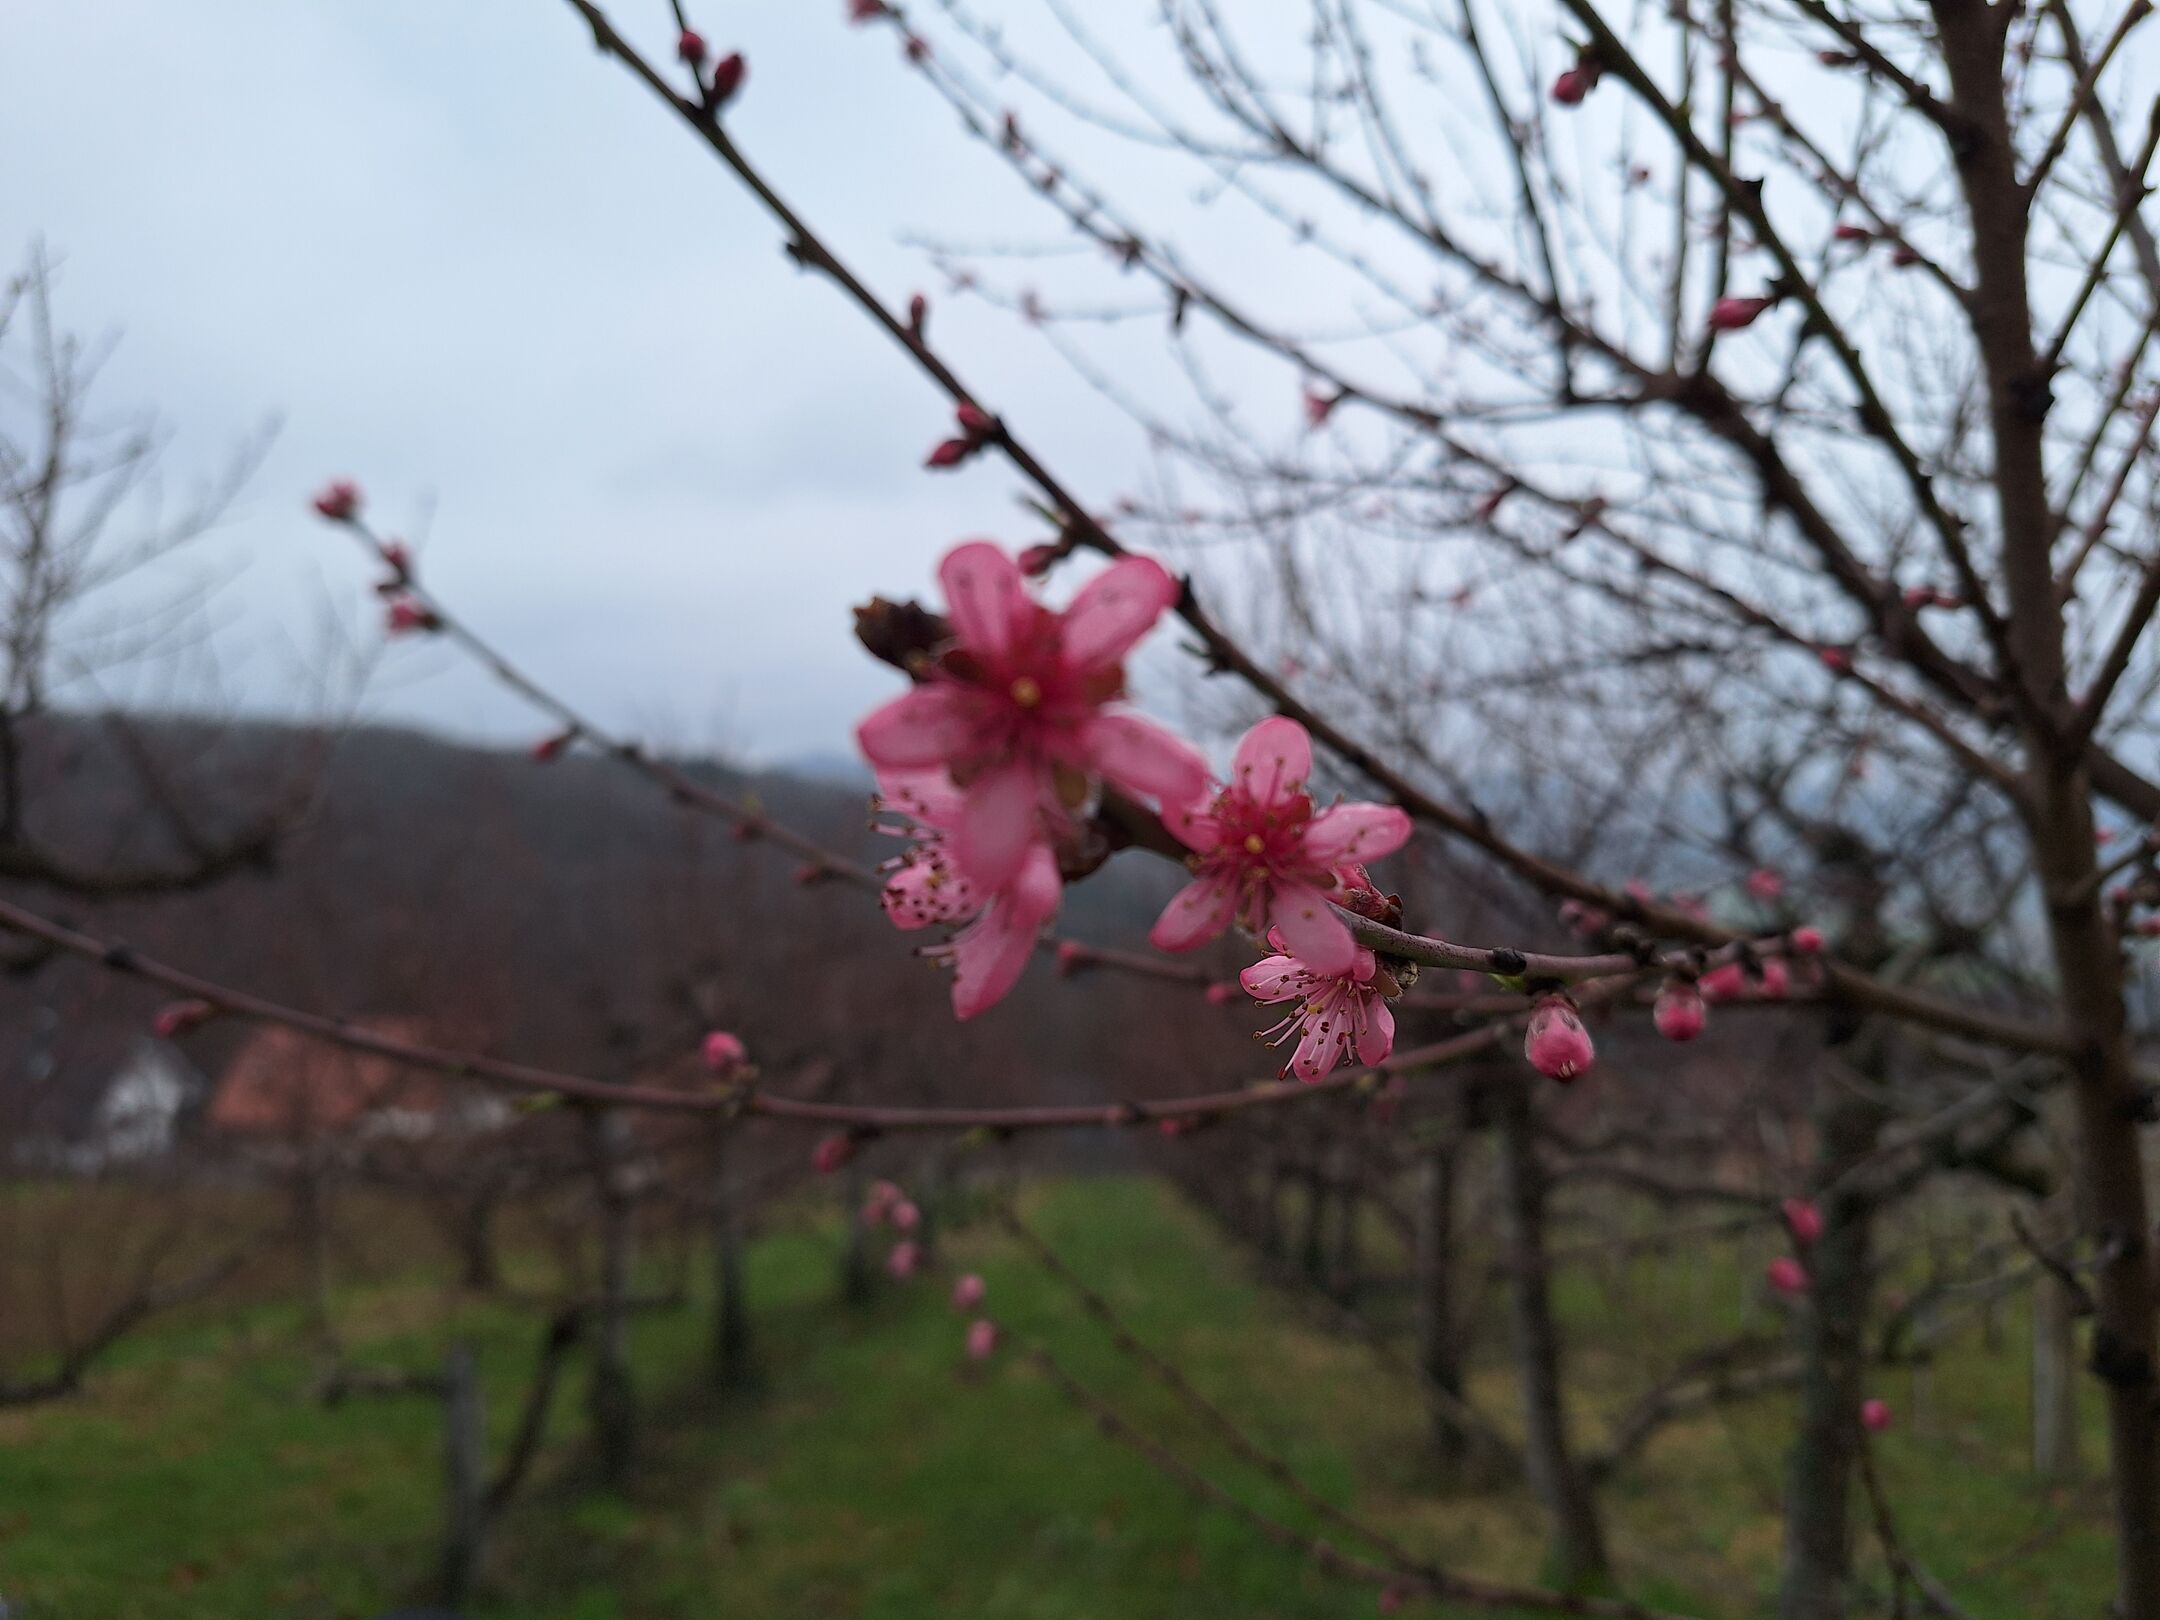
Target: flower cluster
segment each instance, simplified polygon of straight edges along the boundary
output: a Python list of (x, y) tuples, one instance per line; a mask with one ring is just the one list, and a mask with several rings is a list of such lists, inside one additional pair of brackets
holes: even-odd
[(1207, 764), (1189, 744), (1123, 706), (1125, 657), (1178, 597), (1178, 582), (1149, 558), (1122, 558), (1093, 578), (1062, 611), (1037, 602), (1016, 562), (993, 543), (971, 541), (948, 554), (939, 568), (952, 630), (950, 646), (924, 669), (919, 685), (873, 712), (858, 728), (858, 743), (878, 773), (884, 806), (909, 818), (916, 841), (886, 886), (886, 910), (901, 928), (968, 923), (945, 953), (956, 970), (952, 999), (957, 1017), (974, 1017), (1008, 992), (1061, 899), (1058, 849), (1077, 840), (1077, 815), (1107, 784), (1170, 812), (1196, 803), (1208, 790)]

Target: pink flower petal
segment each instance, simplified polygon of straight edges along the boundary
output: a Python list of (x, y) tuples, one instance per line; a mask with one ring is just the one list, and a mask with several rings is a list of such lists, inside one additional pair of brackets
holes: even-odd
[(1223, 831), (1220, 821), (1213, 813), (1207, 801), (1198, 801), (1188, 806), (1164, 805), (1163, 823), (1179, 840), (1196, 853), (1205, 854), (1215, 850), (1222, 843)]
[(1263, 1002), (1277, 1002), (1302, 998), (1312, 982), (1311, 974), (1302, 962), (1289, 955), (1273, 955), (1249, 966), (1240, 973), (1240, 983), (1248, 994)]
[(963, 921), (981, 908), (980, 891), (949, 867), (924, 860), (911, 860), (891, 875), (881, 892), (881, 902), (892, 924), (904, 931)]
[(1083, 769), (1092, 769), (1127, 791), (1170, 805), (1191, 806), (1209, 791), (1209, 772), (1204, 758), (1191, 746), (1161, 726), (1131, 713), (1110, 713), (1093, 716), (1082, 727), (1077, 745)]
[(881, 798), (889, 807), (933, 828), (949, 828), (956, 820), (964, 798), (942, 766), (878, 770), (876, 774), (877, 790)]
[(1027, 852), (1018, 880), (952, 944), (955, 975), (951, 1002), (959, 1020), (972, 1019), (1002, 999), (1018, 980), (1032, 955), (1042, 929), (1057, 909), (1060, 887), (1055, 861), (1046, 845), (1036, 844)]
[(940, 765), (968, 752), (976, 740), (981, 709), (978, 697), (957, 686), (939, 683), (916, 687), (880, 707), (859, 724), (856, 735), (859, 747), (873, 766), (883, 769)]
[(1375, 994), (1366, 1006), (1357, 1041), (1357, 1051), (1360, 1062), (1369, 1065), (1379, 1064), (1390, 1055), (1394, 1043), (1395, 1023), (1393, 1011), (1385, 1000)]
[(1272, 928), (1279, 932), (1290, 954), (1304, 962), (1314, 973), (1324, 977), (1349, 976), (1357, 957), (1357, 947), (1346, 924), (1336, 915), (1324, 894), (1305, 884), (1277, 884), (1272, 892), (1269, 917)]
[(957, 638), (962, 646), (992, 665), (1000, 664), (1020, 634), (1026, 632), (1038, 610), (1015, 563), (997, 544), (977, 540), (953, 548), (940, 563), (939, 577)]
[(1302, 849), (1316, 867), (1327, 868), (1374, 860), (1400, 849), (1411, 835), (1412, 823), (1407, 813), (1397, 807), (1366, 803), (1348, 803), (1328, 809), (1314, 818), (1303, 834)]
[(1155, 948), (1171, 952), (1189, 951), (1227, 931), (1233, 920), (1238, 900), (1238, 889), (1234, 878), (1226, 874), (1193, 880), (1169, 901), (1148, 935)]
[(1128, 556), (1113, 563), (1082, 587), (1062, 616), (1062, 654), (1067, 665), (1078, 671), (1105, 669), (1119, 662), (1177, 599), (1181, 588), (1177, 580), (1151, 558)]
[(950, 841), (953, 858), (964, 876), (985, 894), (1002, 889), (1015, 878), (1037, 834), (1038, 774), (1028, 763), (1013, 762), (1001, 766), (968, 785)]
[(1239, 743), (1233, 762), (1233, 785), (1264, 807), (1279, 804), (1301, 789), (1313, 770), (1310, 737), (1303, 726), (1283, 716), (1273, 716), (1254, 725)]

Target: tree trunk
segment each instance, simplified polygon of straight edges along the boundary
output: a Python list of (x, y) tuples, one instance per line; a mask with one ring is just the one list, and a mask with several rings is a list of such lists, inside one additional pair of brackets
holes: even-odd
[(627, 1481), (635, 1462), (635, 1401), (629, 1349), (629, 1312), (634, 1262), (633, 1207), (625, 1181), (625, 1152), (628, 1145), (628, 1123), (617, 1109), (601, 1109), (588, 1113), (588, 1137), (600, 1211), (601, 1267), (593, 1369), (588, 1395), (588, 1409), (601, 1475), (611, 1486)]
[[(1845, 1613), (1851, 1561), (1852, 1488), (1861, 1437), (1859, 1418), (1867, 1370), (1866, 1334), (1871, 1294), (1871, 1204), (1864, 1199), (1822, 1191), (1873, 1150), (1885, 1113), (1869, 1093), (1832, 1075), (1820, 1088), (1815, 1109), (1817, 1150), (1810, 1180), (1824, 1229), (1808, 1255), (1810, 1285), (1798, 1327), (1803, 1366), (1798, 1425), (1789, 1462), (1785, 1512), (1785, 1560), (1780, 1589), (1779, 1620), (1841, 1620)], [(1851, 1058), (1873, 1078), (1882, 1065), (1856, 1054)]]
[(1429, 1386), (1428, 1427), (1433, 1458), (1444, 1471), (1460, 1466), (1469, 1448), (1469, 1438), (1459, 1420), (1463, 1391), (1463, 1374), (1454, 1319), (1453, 1284), (1454, 1209), (1458, 1147), (1452, 1140), (1430, 1147), (1418, 1165), (1414, 1269), (1417, 1363)]
[(1564, 1409), (1561, 1343), (1552, 1311), (1545, 1245), (1546, 1183), (1535, 1149), (1530, 1082), (1512, 1075), (1502, 1077), (1489, 1088), (1497, 1130), (1508, 1253), (1512, 1329), (1525, 1415), (1528, 1467), (1533, 1485), (1551, 1517), (1551, 1558), (1555, 1580), (1568, 1587), (1607, 1572), (1607, 1559), (1599, 1515), (1591, 1487), (1571, 1452)]
[[(2043, 1271), (2036, 1280), (2032, 1302), (2033, 1471), (2051, 1484), (2075, 1481), (2080, 1469), (2076, 1312), (2074, 1295), (2054, 1276)], [(2068, 1250), (2074, 1237), (2075, 1213), (2072, 1196), (2064, 1192), (2044, 1203), (2034, 1224), (2036, 1241), (2056, 1252)]]
[(443, 1409), (446, 1492), (445, 1533), (439, 1577), (440, 1599), (452, 1609), (464, 1604), (474, 1591), (483, 1555), (487, 1525), (485, 1431), (481, 1394), (472, 1350), (461, 1343), (452, 1349), (445, 1363)]
[(717, 1390), (741, 1388), (752, 1381), (749, 1319), (743, 1267), (743, 1226), (738, 1201), (727, 1174), (723, 1137), (716, 1136), (712, 1156), (712, 1237), (714, 1269), (714, 1314), (710, 1356), (711, 1382)]

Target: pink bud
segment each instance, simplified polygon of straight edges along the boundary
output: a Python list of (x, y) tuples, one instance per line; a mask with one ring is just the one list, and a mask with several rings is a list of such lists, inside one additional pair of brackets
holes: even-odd
[(694, 66), (700, 66), (707, 56), (707, 44), (701, 35), (694, 30), (685, 28), (680, 34), (677, 46), (677, 54), (680, 59)]
[(1713, 331), (1735, 331), (1747, 327), (1772, 306), (1773, 300), (1766, 297), (1743, 297), (1730, 296), (1719, 299), (1712, 307), (1708, 324)]
[(1770, 1261), (1765, 1270), (1765, 1277), (1770, 1287), (1778, 1293), (1789, 1296), (1796, 1296), (1806, 1292), (1809, 1286), (1806, 1271), (1797, 1260), (1788, 1256), (1780, 1256)]
[(438, 627), (440, 621), (433, 612), (409, 596), (400, 595), (390, 602), (387, 614), (387, 629), (393, 634), (432, 631)]
[(890, 1274), (897, 1279), (906, 1279), (914, 1275), (920, 1264), (920, 1248), (914, 1241), (902, 1241), (894, 1246), (888, 1256), (887, 1266)]
[(1696, 985), (1682, 979), (1671, 979), (1661, 989), (1653, 1006), (1653, 1020), (1659, 1035), (1674, 1042), (1686, 1042), (1697, 1038), (1705, 1028), (1707, 1014), (1703, 996)]
[(997, 1325), (991, 1319), (979, 1318), (968, 1327), (965, 1344), (967, 1356), (972, 1360), (979, 1362), (988, 1360), (995, 1352), (999, 1336)]
[(969, 437), (979, 440), (990, 438), (996, 432), (996, 423), (994, 418), (974, 404), (963, 401), (956, 406), (955, 415), (958, 424)]
[(903, 1198), (892, 1204), (890, 1214), (891, 1222), (896, 1229), (905, 1232), (915, 1231), (919, 1226), (921, 1218), (919, 1208), (910, 1201)]
[(925, 333), (929, 305), (926, 296), (919, 292), (912, 295), (909, 304), (909, 330), (919, 341)]
[(1316, 428), (1325, 424), (1334, 409), (1344, 396), (1340, 391), (1332, 395), (1323, 394), (1308, 386), (1303, 395), (1304, 413), (1308, 426)]
[(812, 887), (827, 881), (833, 876), (832, 870), (821, 862), (813, 860), (797, 866), (791, 875), (796, 885), (800, 887)]
[(960, 465), (976, 451), (977, 445), (965, 438), (952, 438), (940, 442), (927, 457), (924, 466), (933, 469), (945, 469)]
[(714, 67), (712, 82), (712, 94), (715, 105), (724, 104), (733, 98), (740, 88), (746, 76), (746, 62), (740, 52), (723, 57)]
[(1869, 1431), (1879, 1433), (1889, 1429), (1893, 1420), (1892, 1410), (1887, 1402), (1879, 1398), (1870, 1398), (1862, 1403), (1860, 1414), (1863, 1427)]
[(1057, 969), (1061, 976), (1070, 977), (1087, 963), (1088, 956), (1084, 947), (1072, 941), (1060, 941), (1056, 948), (1056, 959)]
[(567, 728), (539, 740), (531, 748), (531, 756), (534, 761), (542, 764), (554, 761), (576, 741), (580, 733), (574, 728)]
[(402, 541), (390, 540), (381, 545), (380, 554), (384, 562), (401, 578), (407, 577), (412, 573), (410, 553)]
[(1203, 993), (1206, 1001), (1211, 1005), (1226, 1005), (1238, 1000), (1241, 986), (1232, 981), (1216, 981), (1207, 985)]
[(986, 1293), (986, 1287), (981, 1275), (968, 1272), (957, 1279), (951, 1297), (952, 1308), (961, 1311), (971, 1311), (982, 1302)]
[(1803, 1248), (1811, 1246), (1820, 1238), (1824, 1229), (1823, 1219), (1817, 1207), (1806, 1199), (1790, 1198), (1784, 1201), (1781, 1207), (1783, 1219), (1795, 1244)]
[(1767, 867), (1758, 867), (1749, 872), (1744, 884), (1749, 895), (1760, 901), (1771, 902), (1781, 897), (1784, 891), (1784, 880), (1779, 872)]
[(904, 55), (910, 63), (920, 64), (930, 56), (930, 48), (927, 42), (919, 36), (910, 34), (904, 40)]
[(1824, 936), (1819, 929), (1811, 926), (1803, 926), (1793, 930), (1790, 936), (1792, 948), (1796, 953), (1807, 956), (1813, 956), (1821, 954), (1825, 946)]
[(1817, 656), (1823, 667), (1834, 673), (1848, 673), (1853, 667), (1853, 658), (1849, 649), (1836, 646), (1824, 646), (1817, 649)]
[(1862, 225), (1846, 223), (1837, 225), (1834, 231), (1834, 239), (1841, 241), (1872, 241), (1875, 234), (1871, 228)]
[(856, 1147), (853, 1140), (847, 1133), (834, 1133), (819, 1140), (813, 1151), (812, 1161), (814, 1169), (821, 1174), (832, 1174), (844, 1167), (853, 1156)]
[(216, 1008), (206, 1001), (199, 999), (186, 999), (168, 1003), (156, 1011), (152, 1021), (153, 1032), (162, 1039), (173, 1039), (206, 1023), (216, 1015)]
[(1595, 78), (1578, 65), (1565, 70), (1556, 77), (1551, 89), (1551, 100), (1561, 105), (1570, 106), (1579, 105), (1594, 86)]
[(1896, 268), (1908, 268), (1918, 264), (1921, 260), (1918, 252), (1908, 246), (1900, 245), (1891, 254), (1890, 262)]
[(1725, 963), (1700, 976), (1697, 987), (1705, 1002), (1713, 1004), (1739, 999), (1748, 988), (1745, 970), (1737, 963)]
[(1594, 1048), (1573, 1004), (1563, 995), (1555, 993), (1540, 998), (1526, 1030), (1525, 1053), (1532, 1065), (1547, 1077), (1567, 1083), (1589, 1069), (1594, 1062)]
[(1168, 1117), (1159, 1121), (1157, 1125), (1158, 1135), (1167, 1140), (1176, 1140), (1194, 1129), (1192, 1120), (1180, 1117)]
[(361, 493), (356, 483), (349, 480), (334, 480), (313, 498), (313, 509), (323, 517), (332, 521), (347, 522), (356, 518), (361, 506)]
[(715, 1073), (728, 1073), (747, 1063), (747, 1048), (738, 1036), (726, 1030), (713, 1030), (706, 1035), (701, 1046), (701, 1057), (706, 1068)]
[(888, 9), (884, 0), (849, 0), (848, 11), (848, 20), (851, 24), (860, 25), (876, 20), (885, 15)]
[(1042, 578), (1064, 553), (1056, 544), (1043, 543), (1023, 548), (1017, 560), (1023, 574), (1031, 578)]
[(1762, 962), (1759, 992), (1764, 999), (1782, 999), (1790, 992), (1790, 973), (1783, 958), (1773, 957)]

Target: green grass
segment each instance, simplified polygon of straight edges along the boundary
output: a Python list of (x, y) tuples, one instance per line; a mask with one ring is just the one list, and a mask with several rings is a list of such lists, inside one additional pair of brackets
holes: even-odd
[[(647, 1421), (645, 1466), (626, 1495), (593, 1485), (576, 1444), (583, 1365), (563, 1390), (554, 1447), (494, 1546), (486, 1620), (774, 1620), (845, 1615), (871, 1620), (1072, 1620), (1369, 1615), (1373, 1593), (1323, 1575), (1219, 1509), (1202, 1506), (1075, 1410), (1023, 1353), (969, 1368), (945, 1294), (950, 1269), (980, 1269), (1016, 1345), (1042, 1341), (1081, 1379), (1261, 1509), (1306, 1526), (1311, 1516), (1244, 1467), (1120, 1355), (1056, 1283), (986, 1224), (949, 1238), (944, 1276), (886, 1289), (864, 1310), (838, 1303), (834, 1239), (815, 1223), (761, 1240), (751, 1255), (762, 1390), (721, 1400), (700, 1391), (701, 1311), (641, 1318), (635, 1332)], [(430, 1564), (439, 1502), (436, 1409), (419, 1399), (362, 1400), (328, 1411), (304, 1399), (312, 1371), (288, 1310), (262, 1306), (144, 1333), (72, 1404), (0, 1416), (0, 1591), (27, 1620), (366, 1616), (411, 1596)], [(1535, 1581), (1541, 1557), (1540, 1517), (1522, 1494), (1462, 1492), (1426, 1476), (1416, 1396), (1362, 1348), (1316, 1331), (1169, 1192), (1149, 1182), (1098, 1181), (1037, 1188), (1030, 1218), (1150, 1341), (1325, 1494), (1466, 1572)], [(2042, 1493), (2023, 1472), (2024, 1338), (2012, 1321), (1992, 1354), (1973, 1336), (1926, 1374), (1896, 1373), (1881, 1389), (1902, 1415), (1878, 1451), (1912, 1548), (1980, 1620), (2091, 1615), (2108, 1589), (2104, 1513), (2091, 1493)], [(1638, 1596), (1711, 1617), (1757, 1614), (1776, 1574), (1778, 1483), (1788, 1404), (1771, 1398), (1671, 1430), (1607, 1494), (1624, 1586)], [(1742, 1245), (1690, 1244), (1668, 1258), (1565, 1272), (1559, 1297), (1577, 1349), (1581, 1426), (1591, 1431), (1664, 1356), (1732, 1327), (1746, 1311), (1755, 1255)], [(428, 1366), (453, 1335), (475, 1343), (499, 1438), (532, 1358), (533, 1323), (510, 1309), (457, 1301), (421, 1277), (348, 1291), (340, 1308), (357, 1356), (373, 1364)], [(1477, 1395), (1487, 1411), (1513, 1419), (1504, 1344), (1496, 1330), (1482, 1343)]]

